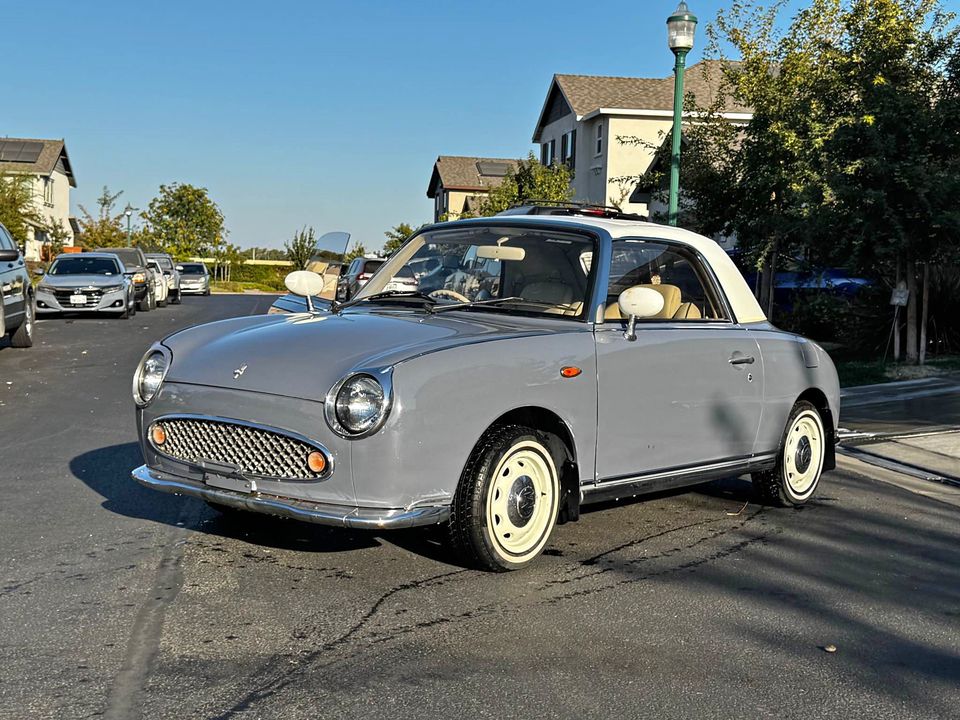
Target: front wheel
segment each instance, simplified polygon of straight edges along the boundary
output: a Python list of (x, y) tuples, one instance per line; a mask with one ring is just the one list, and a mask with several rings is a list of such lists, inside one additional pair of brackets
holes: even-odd
[(547, 438), (542, 433), (527, 427), (511, 425), (492, 429), (483, 436), (468, 460), (454, 498), (449, 526), (451, 541), (458, 552), (471, 564), (486, 570), (503, 571), (518, 569), (528, 564), (540, 554), (547, 542), (556, 523), (560, 491), (557, 463), (550, 450)]
[(33, 346), (35, 316), (34, 301), (32, 297), (27, 297), (25, 303), (25, 309), (24, 318), (21, 324), (11, 335), (11, 346), (17, 348), (29, 348)]
[(781, 447), (776, 466), (773, 470), (752, 474), (752, 480), (755, 491), (762, 501), (781, 506), (798, 506), (807, 502), (815, 493), (822, 474), (827, 438), (822, 419), (815, 406), (805, 401), (798, 401), (792, 409), (781, 443)]

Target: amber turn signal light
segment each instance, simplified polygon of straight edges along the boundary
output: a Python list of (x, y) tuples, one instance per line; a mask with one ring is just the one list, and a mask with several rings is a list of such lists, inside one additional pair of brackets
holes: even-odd
[(562, 377), (567, 378), (572, 378), (577, 376), (581, 374), (582, 370), (580, 368), (573, 366), (566, 366), (561, 368), (560, 373)]
[(158, 425), (154, 425), (151, 430), (151, 438), (155, 446), (162, 446), (166, 441), (166, 433), (162, 426)]
[(312, 451), (307, 457), (307, 465), (312, 472), (319, 474), (325, 470), (327, 466), (327, 462), (325, 456), (320, 451)]

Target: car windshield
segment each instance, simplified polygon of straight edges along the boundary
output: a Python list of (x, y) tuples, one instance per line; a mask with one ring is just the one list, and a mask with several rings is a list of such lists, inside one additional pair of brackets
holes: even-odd
[(61, 258), (55, 261), (47, 273), (51, 275), (67, 275), (92, 274), (108, 276), (121, 273), (116, 260), (106, 257), (80, 257)]
[(162, 257), (157, 258), (153, 258), (152, 261), (157, 263), (163, 270), (173, 270), (173, 264), (170, 258)]
[[(488, 312), (508, 312), (576, 318), (583, 316), (590, 275), (590, 259), (593, 255), (594, 241), (583, 235), (539, 229), (488, 226), (431, 231), (416, 236), (390, 258), (356, 296), (357, 302), (380, 293), (414, 291), (429, 295), (437, 301), (437, 306), (480, 302), (469, 309)], [(410, 282), (411, 274), (417, 284)]]
[(112, 251), (118, 256), (127, 268), (139, 267), (143, 267), (140, 254), (136, 249), (117, 249)]
[(186, 264), (182, 266), (181, 274), (190, 275), (205, 275), (205, 269), (203, 265), (197, 264)]

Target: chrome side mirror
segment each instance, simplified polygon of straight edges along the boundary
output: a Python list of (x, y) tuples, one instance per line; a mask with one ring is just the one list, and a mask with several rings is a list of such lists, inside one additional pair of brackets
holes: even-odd
[(629, 318), (627, 330), (623, 336), (629, 341), (636, 341), (635, 325), (637, 319), (645, 319), (654, 317), (661, 312), (664, 306), (664, 299), (662, 295), (649, 287), (639, 286), (633, 286), (623, 291), (618, 298), (618, 305), (622, 315)]
[(305, 298), (309, 312), (314, 312), (312, 297), (320, 294), (324, 288), (324, 281), (323, 277), (313, 272), (305, 270), (291, 272), (285, 277), (284, 284), (291, 293)]

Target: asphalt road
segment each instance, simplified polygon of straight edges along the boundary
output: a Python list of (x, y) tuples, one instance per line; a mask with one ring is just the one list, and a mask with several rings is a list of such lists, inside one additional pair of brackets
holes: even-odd
[(434, 717), (957, 718), (960, 705), (960, 509), (876, 481), (837, 472), (826, 477), (817, 500), (802, 510), (780, 510), (749, 504), (749, 485), (740, 479), (589, 511), (579, 523), (558, 527), (544, 557), (529, 570), (497, 576), (464, 569), (446, 554), (439, 532), (361, 533), (260, 518), (231, 523), (199, 502), (143, 490), (128, 478), (139, 462), (130, 392), (132, 370), (149, 343), (177, 327), (227, 316), (265, 312), (271, 297), (213, 295), (124, 320), (42, 320), (38, 346), (28, 351), (0, 348), (0, 718), (273, 718)]

